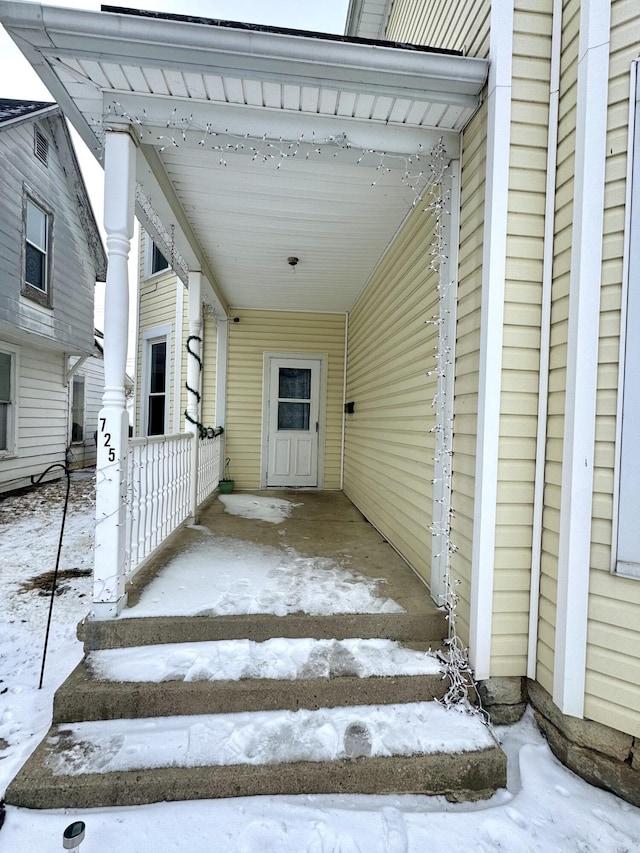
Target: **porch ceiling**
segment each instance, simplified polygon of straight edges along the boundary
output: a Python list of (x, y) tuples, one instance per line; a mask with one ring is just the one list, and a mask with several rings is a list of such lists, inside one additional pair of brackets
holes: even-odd
[[(140, 142), (137, 175), (141, 188), (189, 268), (202, 270), (213, 287), (212, 301), (222, 306), (319, 311), (347, 311), (361, 290), (428, 180), (428, 152), (441, 137), (451, 157), (458, 156), (459, 133), (477, 108), (487, 72), (486, 62), (451, 54), (215, 22), (191, 18), (118, 11), (88, 12), (0, 1), (0, 19), (99, 160), (103, 157), (104, 128), (129, 122)], [(137, 209), (145, 225), (150, 205)], [(291, 255), (300, 259), (294, 271), (286, 262)]]

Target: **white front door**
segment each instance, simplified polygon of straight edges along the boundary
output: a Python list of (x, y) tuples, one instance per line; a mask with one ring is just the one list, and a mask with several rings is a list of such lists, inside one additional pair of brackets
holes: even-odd
[(266, 486), (313, 487), (318, 486), (319, 402), (321, 359), (291, 357), (271, 357), (269, 365), (267, 455)]

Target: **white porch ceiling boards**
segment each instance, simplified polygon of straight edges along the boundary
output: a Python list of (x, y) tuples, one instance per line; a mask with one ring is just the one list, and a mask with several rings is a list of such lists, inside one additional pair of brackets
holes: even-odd
[[(106, 12), (98, 13), (0, 1), (0, 18), (97, 157), (102, 160), (103, 131), (118, 119), (131, 122), (141, 144), (137, 178), (168, 230), (173, 225), (176, 247), (192, 269), (201, 269), (217, 289), (223, 304), (244, 307), (344, 312), (351, 306), (411, 208), (416, 195), (405, 185), (406, 157), (361, 156), (364, 149), (409, 155), (428, 150), (442, 137), (451, 156), (458, 156), (459, 133), (478, 106), (487, 71), (485, 61), (418, 49), (355, 43), (337, 38), (237, 25), (218, 25), (204, 20)], [(265, 161), (248, 149), (264, 147), (263, 138), (286, 141)], [(301, 258), (294, 274), (286, 261), (291, 255)], [(421, 169), (414, 160), (410, 172)]]

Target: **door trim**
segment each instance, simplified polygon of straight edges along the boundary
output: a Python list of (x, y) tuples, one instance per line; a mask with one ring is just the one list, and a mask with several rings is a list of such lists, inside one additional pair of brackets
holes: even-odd
[(318, 428), (318, 461), (317, 466), (318, 482), (316, 487), (319, 491), (324, 488), (324, 469), (326, 420), (327, 376), (328, 354), (315, 352), (300, 352), (264, 351), (263, 356), (262, 412), (261, 445), (260, 489), (267, 489), (268, 445), (270, 382), (271, 360), (276, 359), (296, 359), (317, 360), (320, 365)]

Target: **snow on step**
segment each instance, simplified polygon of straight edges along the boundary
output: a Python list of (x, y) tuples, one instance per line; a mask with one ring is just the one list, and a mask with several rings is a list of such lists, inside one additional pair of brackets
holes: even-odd
[(281, 549), (209, 534), (174, 557), (143, 590), (138, 603), (120, 614), (120, 619), (144, 616), (205, 616), (251, 614), (268, 614), (283, 616), (294, 613), (317, 615), (356, 613), (405, 613), (403, 606), (384, 594), (385, 578), (369, 578), (327, 557), (312, 557), (301, 555), (291, 548)]
[(66, 725), (47, 739), (48, 748), (47, 765), (54, 775), (78, 775), (168, 767), (195, 767), (241, 765), (264, 765), (302, 761), (321, 762), (345, 758), (345, 734), (356, 726), (365, 728), (370, 738), (372, 756), (402, 756), (476, 751), (495, 747), (495, 741), (479, 717), (462, 708), (446, 708), (433, 701), (399, 705), (265, 712), (89, 722)]
[(292, 680), (341, 676), (404, 676), (437, 674), (442, 672), (442, 665), (433, 654), (404, 647), (399, 642), (383, 639), (362, 639), (328, 640), (275, 638), (261, 643), (248, 640), (233, 640), (180, 644), (168, 644), (98, 651), (88, 654), (88, 664), (96, 678), (107, 681), (126, 682), (202, 681), (235, 680), (251, 678)]

